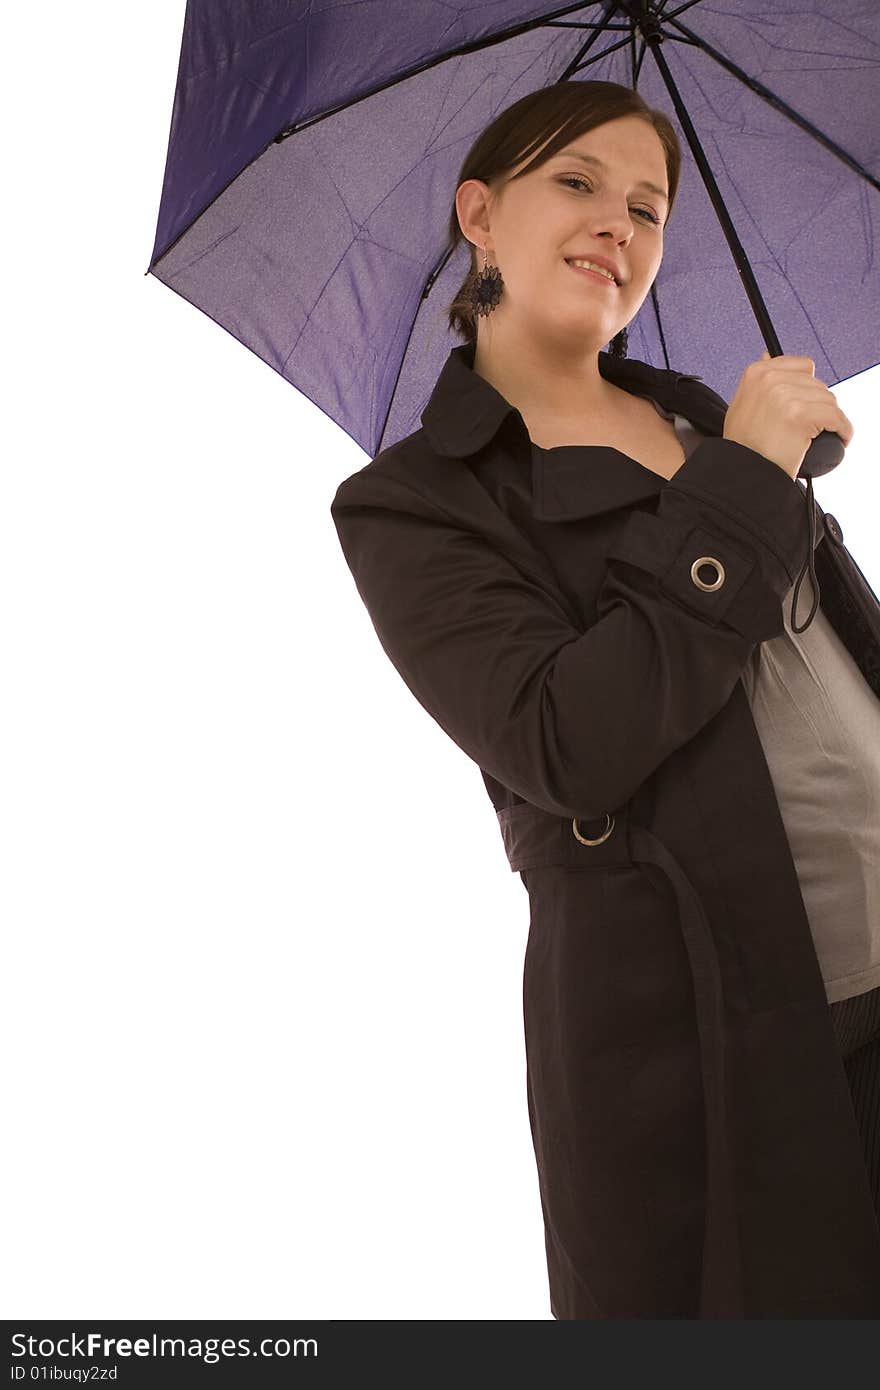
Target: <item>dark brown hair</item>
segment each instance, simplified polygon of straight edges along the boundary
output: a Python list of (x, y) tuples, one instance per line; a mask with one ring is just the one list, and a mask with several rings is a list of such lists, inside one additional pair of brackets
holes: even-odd
[[(669, 190), (668, 221), (677, 191), (681, 165), (681, 147), (673, 125), (663, 112), (649, 107), (634, 89), (610, 81), (565, 81), (536, 90), (506, 108), (487, 126), (470, 148), (459, 173), (456, 188), (472, 177), (495, 187), (521, 177), (546, 162), (578, 136), (609, 121), (631, 115), (639, 116), (654, 127), (664, 148)], [(448, 311), (449, 328), (475, 346), (476, 328), (471, 302), (472, 288), (478, 272), (478, 248), (471, 247), (471, 267)], [(451, 254), (463, 238), (453, 198), (448, 230)], [(545, 148), (518, 173), (508, 177), (509, 171), (550, 138)]]

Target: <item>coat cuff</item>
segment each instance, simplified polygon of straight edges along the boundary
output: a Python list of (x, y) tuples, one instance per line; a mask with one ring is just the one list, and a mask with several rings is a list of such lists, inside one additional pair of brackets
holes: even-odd
[(711, 438), (700, 443), (662, 491), (656, 513), (638, 510), (631, 514), (608, 553), (608, 557), (626, 561), (655, 575), (664, 593), (709, 622), (724, 622), (755, 643), (783, 632), (782, 601), (804, 562), (808, 543), (806, 493), (770, 459), (733, 441)]
[(715, 437), (701, 442), (672, 477), (665, 492), (683, 493), (688, 500), (707, 506), (707, 520), (729, 525), (739, 531), (742, 537), (773, 557), (784, 572), (779, 578), (780, 595), (793, 583), (806, 558), (808, 513), (805, 490), (773, 461), (736, 441)]

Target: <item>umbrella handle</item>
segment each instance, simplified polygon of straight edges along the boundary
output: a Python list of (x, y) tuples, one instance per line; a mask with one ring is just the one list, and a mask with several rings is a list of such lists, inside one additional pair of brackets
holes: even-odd
[(833, 470), (843, 460), (845, 447), (840, 436), (836, 433), (828, 430), (823, 430), (811, 443), (804, 457), (797, 476), (807, 478), (821, 477)]

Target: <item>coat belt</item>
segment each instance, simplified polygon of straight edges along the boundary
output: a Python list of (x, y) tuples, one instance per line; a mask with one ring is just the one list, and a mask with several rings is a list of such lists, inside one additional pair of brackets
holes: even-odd
[[(693, 982), (705, 1113), (706, 1171), (705, 1215), (699, 1317), (707, 1319), (744, 1318), (740, 1252), (733, 1167), (729, 1140), (725, 1050), (724, 1002), (721, 971), (713, 936), (698, 893), (662, 840), (643, 827), (631, 824), (628, 805), (597, 820), (560, 818), (524, 802), (497, 812), (505, 847), (512, 871), (553, 864), (581, 869), (647, 861), (664, 872), (675, 894)], [(575, 827), (583, 839), (594, 842), (587, 845), (576, 837)]]

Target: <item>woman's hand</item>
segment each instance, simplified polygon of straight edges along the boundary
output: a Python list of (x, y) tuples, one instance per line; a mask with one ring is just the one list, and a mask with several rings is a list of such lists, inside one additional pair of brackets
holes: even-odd
[(825, 429), (838, 434), (846, 447), (855, 435), (853, 425), (838, 404), (831, 390), (815, 377), (815, 362), (806, 356), (781, 355), (771, 359), (766, 349), (761, 358), (746, 366), (725, 416), (723, 437), (739, 443), (765, 456), (795, 480), (811, 441)]

